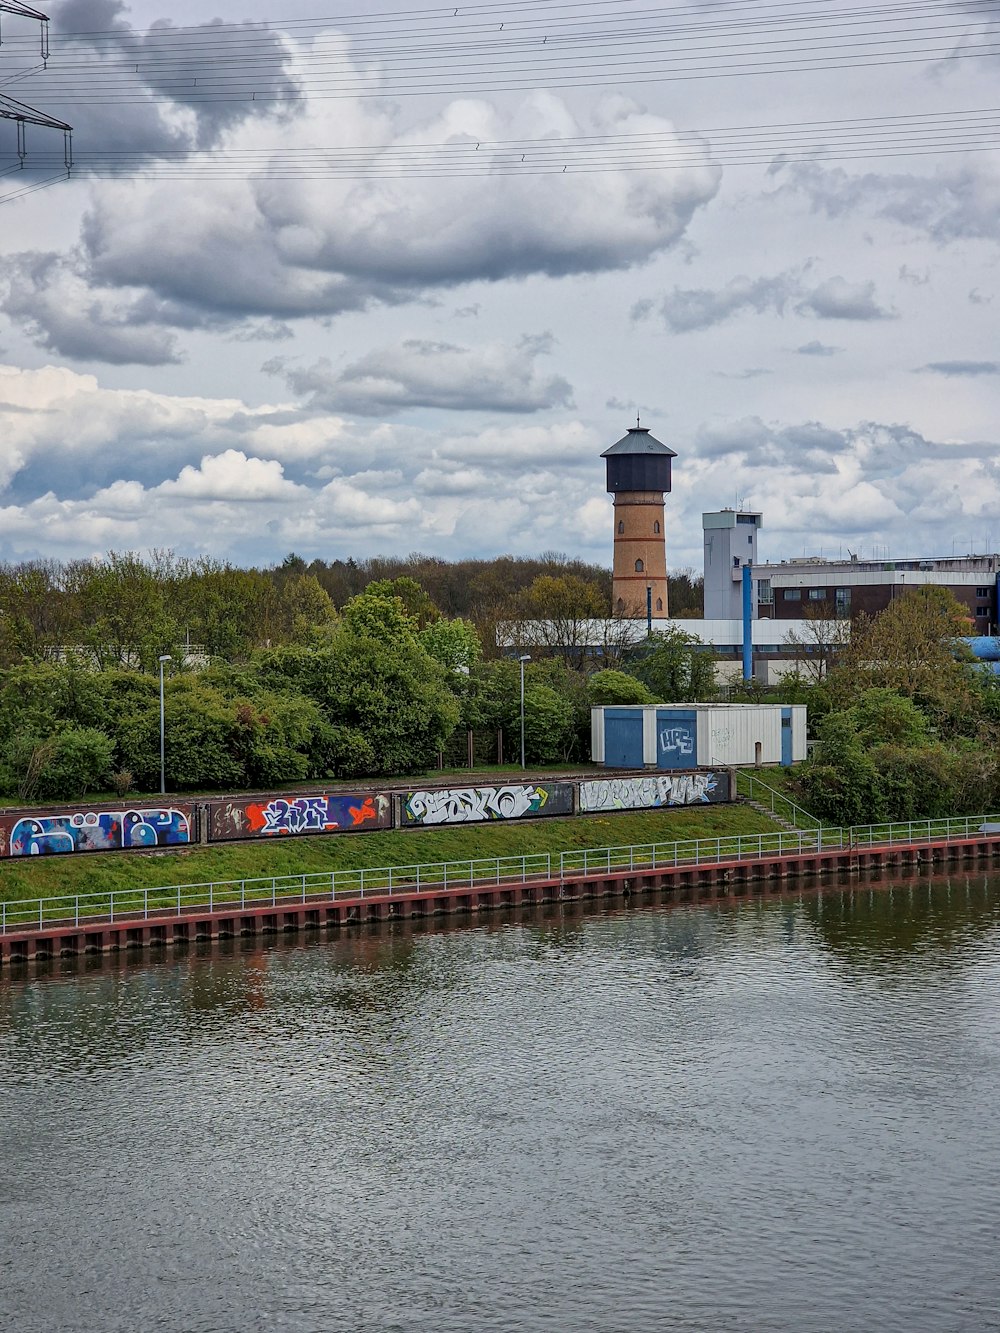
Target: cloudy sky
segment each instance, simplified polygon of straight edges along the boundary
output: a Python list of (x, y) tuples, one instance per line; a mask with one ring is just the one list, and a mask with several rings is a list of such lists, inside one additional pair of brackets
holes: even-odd
[[(669, 564), (701, 566), (701, 511), (742, 502), (764, 511), (763, 558), (817, 553), (942, 554), (1000, 548), (1000, 111), (1000, 24), (995, 3), (905, 0), (897, 5), (635, 0), (412, 6), (412, 0), (339, 0), (316, 11), (294, 0), (52, 0), (52, 58), (42, 71), (32, 24), (4, 15), (0, 91), (74, 125), (75, 177), (27, 193), (59, 173), (61, 134), (28, 126), (28, 169), (0, 180), (0, 559), (161, 547), (252, 562), (422, 551), (446, 557), (558, 551), (610, 564), (611, 511), (599, 455), (637, 415), (677, 452), (667, 534)], [(0, 170), (17, 165), (13, 123), (0, 120)]]

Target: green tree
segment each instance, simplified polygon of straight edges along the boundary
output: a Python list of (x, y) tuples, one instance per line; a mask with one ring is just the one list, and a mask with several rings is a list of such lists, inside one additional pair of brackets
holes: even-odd
[(807, 808), (825, 822), (843, 825), (876, 823), (886, 816), (885, 796), (879, 773), (869, 751), (859, 736), (855, 719), (849, 711), (828, 714), (818, 726), (819, 739), (813, 757), (801, 772), (798, 782)]
[(912, 699), (886, 688), (872, 688), (861, 695), (851, 710), (855, 727), (863, 744), (869, 746), (890, 745), (910, 749), (926, 744), (928, 739), (928, 720)]
[(635, 648), (628, 660), (628, 670), (656, 696), (667, 703), (706, 700), (715, 696), (714, 666), (710, 652), (706, 651), (697, 637), (672, 626), (666, 631), (654, 633)]
[(644, 684), (634, 676), (625, 672), (612, 669), (605, 669), (590, 676), (587, 681), (588, 701), (591, 706), (620, 706), (653, 704), (659, 701)]
[(527, 762), (544, 765), (565, 762), (572, 750), (575, 736), (574, 711), (572, 703), (550, 686), (537, 680), (525, 686), (525, 749)]
[(463, 671), (468, 672), (482, 658), (482, 646), (474, 626), (469, 622), (460, 618), (448, 620), (442, 618), (428, 624), (418, 632), (417, 638), (425, 650), (433, 659), (452, 672)]
[(946, 588), (929, 585), (908, 591), (873, 618), (861, 617), (854, 622), (849, 644), (842, 651), (830, 676), (830, 690), (837, 705), (847, 707), (872, 688), (884, 688), (910, 699), (940, 723), (956, 731), (968, 726), (975, 715), (976, 695), (971, 655), (957, 641), (969, 630), (966, 610)]
[(100, 667), (152, 668), (160, 654), (171, 651), (179, 638), (179, 628), (171, 613), (166, 592), (170, 571), (166, 559), (159, 568), (145, 562), (132, 552), (121, 553), (111, 552), (100, 562), (77, 561), (68, 567), (68, 576), (79, 604), (81, 616), (80, 639)]
[(415, 623), (418, 629), (423, 629), (437, 621), (441, 614), (430, 597), (415, 579), (405, 576), (392, 579), (373, 580), (365, 589), (366, 594), (379, 597), (398, 598), (408, 615)]
[(557, 575), (541, 575), (515, 599), (509, 610), (510, 617), (504, 628), (506, 644), (529, 648), (536, 644), (561, 657), (570, 666), (578, 670), (584, 667), (595, 639), (595, 623), (607, 619), (607, 604), (594, 584), (575, 574), (566, 573)]

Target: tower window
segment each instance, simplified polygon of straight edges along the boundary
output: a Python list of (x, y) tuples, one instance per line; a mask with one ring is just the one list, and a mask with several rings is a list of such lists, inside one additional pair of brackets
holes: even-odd
[(660, 522), (658, 520), (654, 522), (654, 534), (660, 534), (661, 528)]
[(618, 612), (622, 612), (624, 609), (624, 601), (620, 596), (617, 600), (616, 607)]
[(619, 520), (617, 527), (618, 534), (624, 534), (624, 524), (623, 520)]
[(663, 602), (662, 598), (657, 598), (656, 606), (657, 612), (663, 612)]
[(644, 564), (642, 559), (636, 560), (634, 568), (636, 573), (640, 573), (644, 572)]

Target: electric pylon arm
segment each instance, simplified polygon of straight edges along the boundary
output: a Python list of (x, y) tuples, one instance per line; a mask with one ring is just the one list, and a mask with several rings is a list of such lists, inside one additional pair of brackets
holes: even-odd
[(72, 127), (67, 123), (0, 93), (0, 118), (14, 120), (17, 126), (17, 152), (22, 167), (27, 155), (25, 126), (29, 124), (62, 131), (64, 138), (64, 156), (67, 173), (71, 171), (73, 163), (72, 150)]
[(39, 22), (41, 27), (41, 54), (43, 62), (47, 62), (49, 55), (49, 16), (31, 6), (22, 3), (18, 0), (0, 0), (0, 13), (10, 13), (18, 16), (30, 18)]
[(44, 21), (48, 21), (48, 15), (16, 0), (0, 0), (0, 12), (7, 12)]
[(73, 129), (70, 125), (16, 100), (0, 94), (0, 118), (9, 119), (48, 128), (58, 129), (68, 133)]

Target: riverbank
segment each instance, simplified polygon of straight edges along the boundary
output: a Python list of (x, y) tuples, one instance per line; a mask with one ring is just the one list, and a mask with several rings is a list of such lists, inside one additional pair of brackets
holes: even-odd
[(420, 865), (465, 859), (566, 852), (586, 848), (680, 841), (698, 838), (729, 838), (776, 830), (772, 819), (745, 805), (701, 805), (693, 807), (527, 821), (300, 837), (133, 853), (125, 858), (110, 852), (72, 856), (19, 858), (0, 862), (0, 901), (14, 902), (50, 896), (101, 893), (124, 889), (392, 866)]

